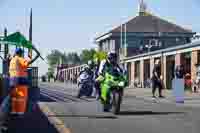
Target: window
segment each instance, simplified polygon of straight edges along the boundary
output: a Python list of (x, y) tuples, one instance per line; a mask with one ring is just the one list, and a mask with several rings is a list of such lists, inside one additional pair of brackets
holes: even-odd
[(103, 51), (106, 51), (107, 49), (107, 43), (105, 42), (103, 42)]
[(159, 41), (158, 44), (159, 47), (162, 47), (162, 41)]
[(106, 43), (106, 51), (110, 51), (110, 40), (107, 40)]
[(155, 46), (158, 47), (159, 45), (159, 41), (156, 39), (152, 39), (151, 41), (150, 39), (150, 44), (151, 46)]
[(179, 42), (181, 40), (178, 38), (176, 38), (176, 42)]
[(188, 36), (186, 39), (186, 43), (191, 43), (191, 40)]
[(110, 40), (110, 50), (115, 51), (115, 40)]

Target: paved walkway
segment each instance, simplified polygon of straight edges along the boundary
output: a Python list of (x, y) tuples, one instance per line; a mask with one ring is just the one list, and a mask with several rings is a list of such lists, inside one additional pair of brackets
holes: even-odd
[[(150, 88), (127, 88), (125, 91), (125, 96), (134, 96), (138, 98), (142, 98), (146, 100), (152, 100), (150, 101), (155, 100), (152, 97), (152, 89)], [(187, 91), (185, 91), (185, 98), (184, 96), (185, 101), (184, 102), (186, 103), (182, 104), (186, 106), (191, 106), (200, 107), (200, 93), (194, 93)], [(159, 99), (159, 102), (170, 103), (175, 103), (175, 98), (171, 90), (163, 90), (163, 95), (166, 97), (163, 99)], [(157, 91), (157, 95), (158, 97), (158, 93)]]

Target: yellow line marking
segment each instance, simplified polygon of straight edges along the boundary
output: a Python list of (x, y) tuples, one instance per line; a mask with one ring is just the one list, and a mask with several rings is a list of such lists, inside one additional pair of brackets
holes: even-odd
[(58, 131), (60, 133), (72, 133), (70, 129), (66, 127), (62, 120), (58, 119), (60, 118), (54, 117), (48, 117), (50, 115), (55, 116), (55, 113), (54, 113), (49, 109), (47, 105), (44, 104), (40, 105), (42, 104), (38, 104), (40, 109), (42, 110), (45, 115), (46, 115), (51, 124), (53, 124)]

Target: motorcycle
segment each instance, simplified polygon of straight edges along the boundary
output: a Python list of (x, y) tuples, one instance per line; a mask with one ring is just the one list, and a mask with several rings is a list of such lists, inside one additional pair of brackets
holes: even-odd
[(89, 73), (84, 72), (81, 74), (80, 75), (78, 79), (78, 87), (79, 89), (77, 97), (80, 98), (82, 96), (88, 96), (88, 97), (92, 95), (93, 90), (94, 82), (92, 78), (92, 75), (87, 74)]
[(118, 72), (114, 72), (110, 73), (105, 73), (105, 77), (102, 83), (101, 84), (101, 88), (106, 87), (110, 88), (109, 89), (109, 94), (107, 98), (109, 99), (105, 102), (103, 102), (103, 106), (104, 110), (112, 109), (111, 110), (113, 114), (119, 114), (120, 110), (120, 106), (122, 102), (123, 92), (123, 90), (125, 86), (125, 78), (123, 74)]

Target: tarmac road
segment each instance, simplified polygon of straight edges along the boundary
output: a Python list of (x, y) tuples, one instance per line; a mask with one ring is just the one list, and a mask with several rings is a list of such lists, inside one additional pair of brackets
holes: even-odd
[(200, 133), (199, 121), (200, 123), (200, 108), (189, 107), (177, 106), (175, 104), (165, 103), (157, 103), (140, 99), (133, 97), (125, 97), (122, 106), (120, 114), (116, 116), (111, 113), (106, 113), (102, 112), (101, 104), (93, 99), (77, 99), (75, 96), (77, 90), (76, 87), (66, 84), (65, 87), (54, 84), (40, 84), (41, 90), (41, 94), (45, 93), (45, 95), (51, 95), (53, 102), (41, 102), (40, 104), (48, 107), (53, 113), (47, 117), (55, 117), (61, 120), (63, 124), (68, 129), (73, 133), (134, 133), (172, 133)]

